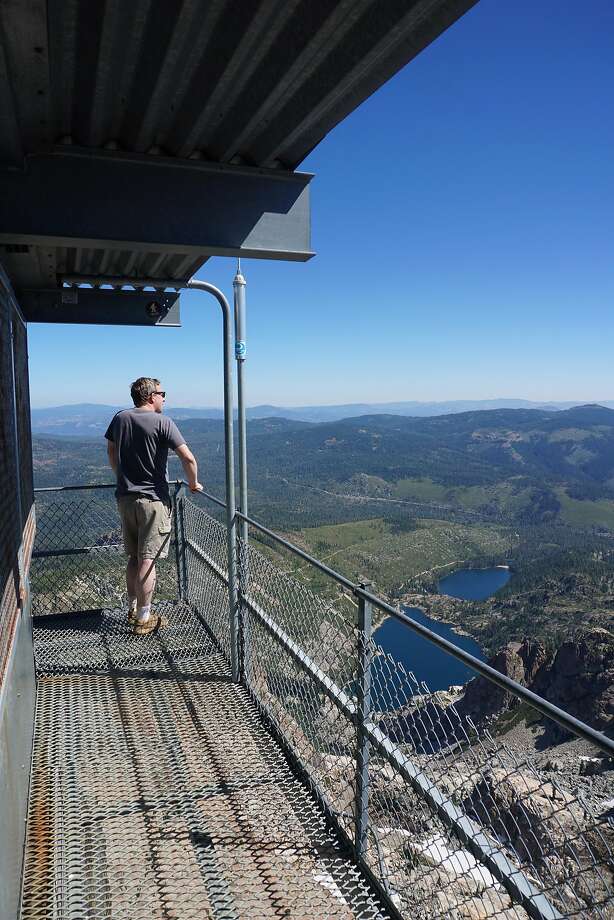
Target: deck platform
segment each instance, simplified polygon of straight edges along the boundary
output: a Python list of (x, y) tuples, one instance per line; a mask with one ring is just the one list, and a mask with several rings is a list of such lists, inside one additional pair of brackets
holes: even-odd
[(82, 918), (118, 920), (161, 920), (269, 918), (344, 918), (383, 918), (387, 915), (263, 723), (247, 692), (230, 679), (229, 669), (204, 622), (185, 605), (170, 602), (161, 606), (169, 624), (155, 637), (133, 637), (123, 610), (45, 618), (34, 626), (38, 683), (35, 732), (21, 920)]

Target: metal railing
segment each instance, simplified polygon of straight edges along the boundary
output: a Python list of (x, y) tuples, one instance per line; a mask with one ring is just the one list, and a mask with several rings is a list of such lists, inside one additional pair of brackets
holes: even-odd
[[(32, 616), (39, 616), (90, 611), (125, 604), (125, 561), (120, 523), (113, 493), (114, 484), (92, 485), (35, 488), (37, 532), (30, 573), (33, 597)], [(157, 597), (173, 598), (177, 596), (177, 561), (178, 543), (175, 532), (171, 537), (169, 557), (157, 563)], [(182, 482), (171, 482), (171, 501), (174, 509)]]
[[(492, 917), (503, 918), (614, 917), (614, 813), (607, 793), (614, 750), (612, 741), (429, 630), (253, 520), (246, 518), (252, 539), (237, 539), (238, 647), (229, 611), (227, 528), (177, 488), (173, 551), (162, 589), (175, 592), (202, 614), (226, 659), (239, 661), (241, 678), (266, 723), (342, 837), (353, 847), (357, 862), (381, 892), (392, 914), (403, 917)], [(39, 533), (33, 566), (34, 613), (75, 603), (82, 609), (86, 584), (96, 584), (87, 596), (112, 605), (123, 589), (119, 578), (117, 522), (111, 536), (112, 503), (97, 502), (87, 510), (67, 499), (37, 510)], [(473, 668), (485, 689), (508, 700), (498, 717), (480, 720), (463, 690), (433, 693), (380, 646), (376, 628), (383, 616), (396, 618), (407, 628)], [(288, 554), (299, 558), (323, 579), (316, 589), (288, 569)], [(554, 722), (577, 740), (557, 746)], [(61, 557), (62, 569), (43, 567)], [(112, 575), (107, 560), (115, 554)], [(221, 508), (225, 503), (205, 494)], [(88, 513), (98, 528), (88, 525)]]

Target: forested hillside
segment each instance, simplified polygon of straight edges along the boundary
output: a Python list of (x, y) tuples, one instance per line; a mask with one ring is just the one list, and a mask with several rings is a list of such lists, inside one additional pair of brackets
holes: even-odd
[[(556, 520), (580, 526), (614, 528), (614, 410), (593, 405), (563, 411), (519, 410), (494, 410), (425, 418), (377, 415), (316, 424), (273, 418), (248, 422), (249, 480), (254, 508), (276, 527), (320, 523), (354, 517), (349, 502), (339, 500), (339, 495), (376, 499), (380, 509), (387, 503), (408, 502), (452, 508), (522, 523), (536, 523)], [(109, 479), (103, 439), (72, 439), (37, 436), (33, 447), (37, 485), (51, 485)], [(181, 430), (200, 461), (203, 481), (219, 493), (223, 485), (223, 425), (218, 419), (182, 419)], [(170, 464), (171, 476), (181, 472), (176, 460)]]

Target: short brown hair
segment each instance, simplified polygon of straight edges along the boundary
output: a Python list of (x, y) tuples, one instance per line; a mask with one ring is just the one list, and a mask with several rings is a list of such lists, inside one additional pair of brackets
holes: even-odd
[(156, 378), (140, 377), (131, 384), (130, 390), (132, 399), (135, 407), (143, 406), (160, 385), (160, 381)]

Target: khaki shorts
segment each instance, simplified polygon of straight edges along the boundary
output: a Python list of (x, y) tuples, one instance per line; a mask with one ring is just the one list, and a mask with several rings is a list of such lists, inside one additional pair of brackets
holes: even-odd
[(168, 557), (171, 535), (171, 507), (163, 502), (133, 495), (118, 497), (118, 507), (121, 520), (124, 545), (126, 554), (141, 559), (162, 559)]

